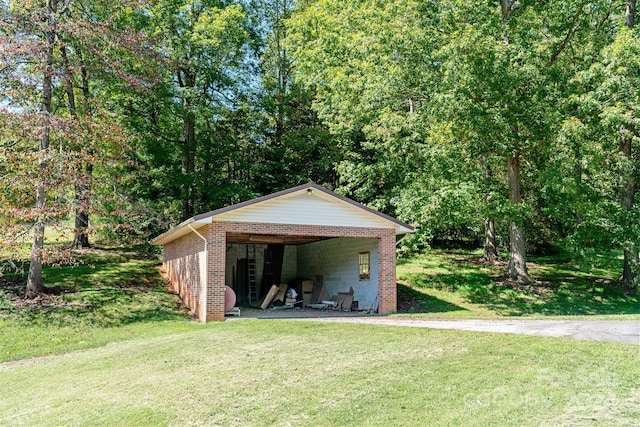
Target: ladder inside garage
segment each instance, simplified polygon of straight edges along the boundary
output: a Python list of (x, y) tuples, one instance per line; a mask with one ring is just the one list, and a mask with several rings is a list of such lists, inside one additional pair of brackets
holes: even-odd
[(256, 268), (256, 249), (255, 244), (247, 244), (247, 253), (248, 275), (249, 297), (249, 304), (258, 299), (258, 293), (256, 279), (257, 275)]

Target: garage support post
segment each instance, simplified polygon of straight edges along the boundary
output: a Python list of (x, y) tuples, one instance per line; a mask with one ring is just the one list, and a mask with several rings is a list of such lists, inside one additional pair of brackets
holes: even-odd
[(218, 223), (214, 223), (209, 226), (209, 241), (207, 267), (206, 321), (224, 321), (225, 291), (225, 273), (226, 251), (226, 232), (222, 224)]
[(379, 272), (378, 285), (379, 303), (378, 312), (381, 314), (387, 314), (397, 311), (396, 265), (396, 257), (395, 234), (393, 230), (390, 230), (378, 238), (378, 264)]

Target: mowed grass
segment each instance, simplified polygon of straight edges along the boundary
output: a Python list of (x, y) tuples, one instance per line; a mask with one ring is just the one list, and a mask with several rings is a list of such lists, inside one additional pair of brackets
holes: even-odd
[(622, 270), (622, 264), (615, 254), (608, 254), (611, 261), (597, 266), (579, 265), (562, 256), (546, 257), (530, 257), (528, 262), (530, 275), (537, 282), (526, 286), (507, 283), (500, 278), (506, 268), (505, 259), (490, 265), (480, 262), (481, 252), (457, 251), (431, 251), (424, 254), (398, 261), (397, 271), (400, 295), (412, 302), (409, 314), (427, 317), (450, 318), (497, 318), (507, 316), (542, 318), (569, 316), (595, 319), (600, 318), (640, 319), (640, 295), (636, 292), (630, 292), (619, 286), (617, 280)]
[(76, 350), (95, 347), (137, 336), (153, 336), (187, 330), (191, 327), (188, 316), (181, 308), (178, 298), (167, 291), (165, 283), (157, 269), (158, 261), (140, 256), (140, 252), (115, 250), (92, 250), (77, 254), (81, 263), (75, 266), (47, 267), (43, 270), (44, 281), (49, 293), (33, 301), (23, 300), (26, 279), (24, 275), (0, 277), (0, 362), (50, 354), (58, 354)]
[[(46, 267), (44, 271), (45, 283), (53, 293), (29, 305), (19, 298), (24, 295), (25, 275), (0, 277), (0, 362), (92, 348), (142, 335), (151, 337), (192, 330), (195, 326), (180, 305), (176, 296), (169, 293), (158, 269), (158, 260), (144, 255), (140, 250), (103, 249), (76, 252), (77, 266)], [(412, 303), (401, 316), (409, 315), (436, 318), (495, 318), (520, 316), (545, 318), (563, 316), (590, 318), (611, 318), (640, 319), (640, 300), (639, 295), (626, 293), (615, 284), (618, 265), (605, 268), (582, 268), (559, 258), (533, 258), (529, 269), (539, 283), (518, 290), (499, 281), (505, 265), (487, 265), (477, 262), (480, 253), (464, 251), (431, 251), (431, 252), (398, 262), (399, 295)]]
[[(135, 251), (95, 250), (78, 254), (81, 261), (76, 267), (45, 268), (45, 281), (52, 292), (38, 301), (26, 302), (18, 297), (23, 290), (24, 277), (0, 277), (0, 425), (460, 425), (636, 425), (640, 415), (640, 358), (637, 345), (501, 334), (491, 334), (382, 326), (278, 320), (236, 320), (205, 325), (193, 322), (166, 287), (154, 261)], [(475, 253), (433, 252), (399, 263), (400, 292), (411, 297), (425, 316), (447, 317), (558, 316), (572, 308), (580, 315), (638, 317), (637, 295), (625, 295), (613, 285), (613, 271), (605, 269), (587, 274), (568, 263), (539, 260), (533, 274), (543, 278), (541, 288), (514, 289), (499, 282), (500, 266), (490, 267), (475, 262)]]
[(640, 417), (639, 360), (637, 345), (565, 339), (396, 327), (279, 320), (237, 320), (196, 326), (192, 330), (152, 337), (140, 337), (81, 352), (0, 366), (0, 425), (223, 425), (228, 426), (307, 425), (634, 425)]

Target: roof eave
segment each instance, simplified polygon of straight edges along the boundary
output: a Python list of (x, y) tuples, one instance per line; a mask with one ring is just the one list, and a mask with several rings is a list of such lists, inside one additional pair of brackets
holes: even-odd
[(183, 235), (187, 235), (190, 230), (185, 232), (185, 229), (189, 228), (189, 225), (191, 225), (195, 228), (199, 228), (208, 223), (211, 223), (211, 218), (208, 219), (196, 220), (195, 217), (184, 221), (166, 232), (156, 237), (150, 241), (150, 245), (163, 245), (170, 242)]

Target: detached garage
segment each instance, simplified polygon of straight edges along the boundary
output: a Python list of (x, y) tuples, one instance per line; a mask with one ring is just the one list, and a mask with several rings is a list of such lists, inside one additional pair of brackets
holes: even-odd
[(302, 280), (320, 277), (328, 293), (333, 295), (350, 290), (361, 308), (377, 303), (379, 314), (396, 311), (396, 236), (414, 231), (413, 227), (330, 191), (314, 183), (310, 183), (193, 217), (154, 239), (151, 244), (164, 246), (164, 268), (175, 291), (201, 321), (224, 320), (225, 285), (235, 290), (239, 303), (248, 305), (264, 297), (272, 285), (298, 283)]

